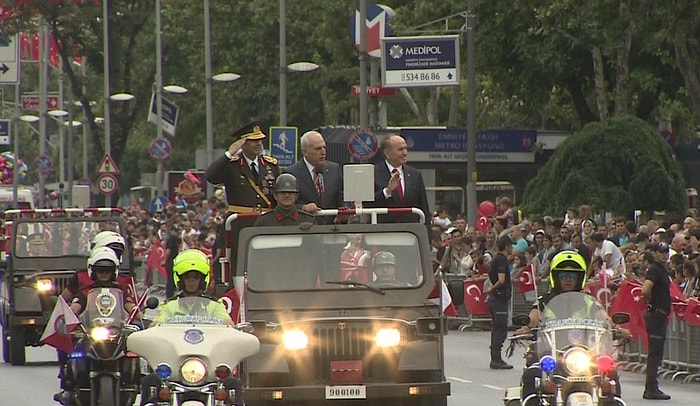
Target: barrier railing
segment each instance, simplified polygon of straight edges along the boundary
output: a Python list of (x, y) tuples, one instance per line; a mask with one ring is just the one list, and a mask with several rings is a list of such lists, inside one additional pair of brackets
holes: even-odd
[(144, 291), (148, 286), (152, 286), (155, 288), (151, 291), (154, 295), (160, 293), (165, 294), (166, 278), (154, 269), (149, 270), (146, 264), (146, 257), (134, 257), (134, 274), (137, 290)]

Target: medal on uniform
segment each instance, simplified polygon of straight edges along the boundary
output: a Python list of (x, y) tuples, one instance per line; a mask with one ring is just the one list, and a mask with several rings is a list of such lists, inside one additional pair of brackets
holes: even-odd
[(263, 190), (263, 193), (267, 195), (268, 193), (269, 195), (270, 189), (267, 187), (263, 187), (262, 192)]

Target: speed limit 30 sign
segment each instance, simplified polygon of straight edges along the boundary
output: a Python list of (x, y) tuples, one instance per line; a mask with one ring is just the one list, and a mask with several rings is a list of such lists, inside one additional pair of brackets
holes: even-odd
[(117, 178), (113, 175), (109, 173), (104, 174), (100, 175), (97, 181), (98, 189), (100, 193), (107, 195), (112, 195), (117, 191), (118, 187), (118, 182)]

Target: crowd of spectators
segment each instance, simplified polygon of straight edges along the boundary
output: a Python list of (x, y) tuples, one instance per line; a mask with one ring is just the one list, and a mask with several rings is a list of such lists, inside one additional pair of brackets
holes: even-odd
[(697, 275), (700, 268), (700, 228), (697, 216), (689, 215), (677, 223), (653, 219), (645, 223), (641, 223), (621, 217), (612, 217), (600, 222), (596, 221), (588, 206), (571, 208), (561, 217), (546, 216), (539, 218), (526, 218), (518, 223), (509, 205), (498, 204), (495, 215), (491, 217), (485, 227), (469, 226), (461, 213), (452, 221), (442, 207), (434, 213), (431, 238), (434, 270), (450, 274), (465, 275), (469, 278), (485, 279), (495, 251), (495, 240), (504, 235), (509, 235), (513, 243), (513, 251), (508, 258), (513, 278), (524, 266), (532, 264), (536, 281), (546, 280), (549, 275), (549, 262), (557, 252), (571, 248), (582, 254), (589, 264), (588, 277), (592, 281), (600, 277), (602, 270), (606, 272), (610, 284), (618, 284), (625, 279), (643, 280), (646, 271), (651, 264), (645, 254), (650, 251), (652, 244), (664, 243), (669, 248), (669, 260), (666, 265), (669, 275), (687, 298), (700, 296), (700, 283)]

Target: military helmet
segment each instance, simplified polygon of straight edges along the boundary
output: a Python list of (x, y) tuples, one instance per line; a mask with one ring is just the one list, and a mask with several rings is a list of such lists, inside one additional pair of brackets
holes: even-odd
[(395, 257), (392, 253), (385, 251), (381, 251), (376, 253), (373, 260), (373, 267), (380, 265), (388, 264), (392, 265), (396, 265)]
[(285, 173), (278, 176), (275, 183), (275, 192), (292, 192), (299, 193), (296, 177), (291, 174)]
[(552, 289), (559, 290), (559, 272), (574, 272), (578, 274), (577, 283), (577, 290), (582, 290), (586, 281), (587, 265), (585, 260), (582, 255), (575, 251), (571, 250), (565, 250), (556, 254), (552, 259), (550, 266), (550, 284)]
[(173, 260), (173, 281), (176, 287), (181, 289), (180, 284), (181, 277), (185, 274), (191, 271), (199, 272), (203, 276), (202, 281), (202, 289), (204, 289), (208, 286), (210, 277), (210, 265), (208, 257), (203, 252), (196, 249), (187, 249), (179, 253)]

